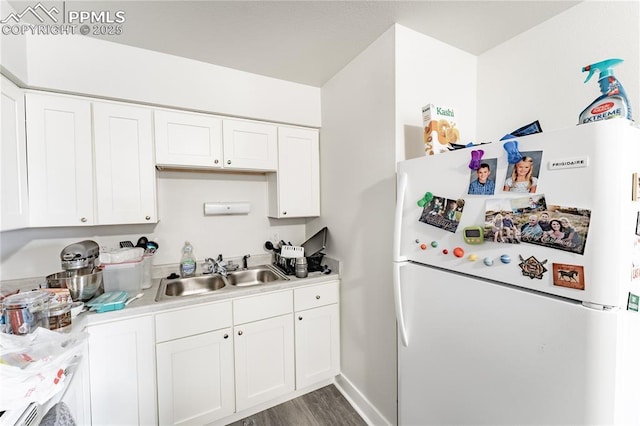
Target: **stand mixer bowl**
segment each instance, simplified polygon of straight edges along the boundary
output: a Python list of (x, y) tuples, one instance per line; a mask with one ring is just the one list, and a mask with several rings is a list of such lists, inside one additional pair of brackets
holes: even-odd
[(93, 268), (86, 268), (83, 270), (75, 270), (63, 271), (47, 276), (46, 281), (47, 287), (52, 288), (65, 288), (69, 289), (71, 297), (73, 301), (89, 301), (95, 296), (103, 292), (103, 272), (100, 270), (93, 271)]

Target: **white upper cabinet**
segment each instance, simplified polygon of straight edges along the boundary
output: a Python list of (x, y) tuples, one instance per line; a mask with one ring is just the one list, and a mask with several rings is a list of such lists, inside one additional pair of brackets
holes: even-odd
[(225, 168), (252, 170), (276, 171), (278, 164), (277, 126), (270, 124), (237, 120), (223, 120), (223, 141), (224, 163)]
[(91, 127), (91, 105), (89, 101), (75, 98), (27, 93), (26, 98), (29, 194), (30, 226), (73, 226), (94, 224), (93, 187), (93, 165)]
[(25, 109), (24, 94), (21, 89), (4, 77), (0, 77), (1, 101), (0, 112), (1, 136), (0, 145), (0, 182), (1, 186), (0, 209), (0, 231), (23, 228), (27, 227), (29, 222), (27, 180), (27, 166), (25, 128)]
[(154, 114), (155, 124), (156, 164), (162, 167), (221, 169), (255, 171), (275, 171), (277, 167), (277, 127), (271, 124), (242, 120), (223, 119), (212, 115), (166, 110), (156, 110)]
[(185, 167), (222, 168), (222, 120), (213, 116), (201, 114), (172, 111), (156, 110), (154, 113), (155, 127), (156, 162), (159, 165)]
[(269, 174), (268, 179), (269, 201), (269, 216), (277, 218), (310, 217), (320, 215), (319, 160), (319, 132), (313, 129), (278, 127), (278, 169), (277, 174)]
[(157, 222), (157, 215), (151, 110), (117, 103), (95, 102), (81, 98), (43, 94), (26, 93), (28, 165), (30, 215), (30, 226), (36, 227), (55, 226), (75, 226), (144, 223)]
[(157, 222), (157, 213), (155, 185), (155, 168), (153, 156), (152, 113), (150, 109), (110, 103), (93, 103), (93, 112), (97, 214), (97, 223), (102, 224), (137, 223), (148, 223)]

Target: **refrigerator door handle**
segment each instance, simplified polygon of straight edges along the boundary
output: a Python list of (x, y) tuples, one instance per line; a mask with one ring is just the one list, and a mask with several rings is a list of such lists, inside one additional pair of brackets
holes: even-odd
[(407, 173), (403, 173), (398, 177), (397, 200), (395, 212), (394, 223), (393, 257), (393, 261), (403, 261), (407, 260), (406, 256), (401, 256), (400, 252), (401, 250), (401, 235), (402, 223), (403, 209), (408, 178)]
[(398, 326), (398, 330), (400, 337), (403, 346), (408, 347), (408, 337), (406, 327), (404, 320), (404, 316), (402, 300), (400, 281), (400, 271), (402, 264), (395, 262), (393, 264), (393, 275), (394, 297), (395, 308), (396, 318)]

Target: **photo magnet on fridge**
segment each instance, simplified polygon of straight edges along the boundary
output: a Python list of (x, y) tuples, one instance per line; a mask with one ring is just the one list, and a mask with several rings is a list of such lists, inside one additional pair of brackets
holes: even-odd
[(465, 203), (463, 199), (447, 199), (443, 197), (435, 196), (428, 204), (424, 206), (423, 211), (419, 219), (420, 222), (432, 225), (450, 232), (455, 233), (459, 224), (459, 223)]
[(470, 170), (470, 180), (468, 188), (468, 194), (473, 195), (491, 195), (495, 194), (497, 161), (496, 157), (491, 159), (483, 159), (477, 170)]
[(523, 193), (533, 193), (537, 192), (539, 174), (542, 156), (543, 151), (531, 151), (527, 152), (521, 152), (522, 156), (521, 160), (514, 164), (509, 164), (503, 188), (503, 191)]
[(553, 271), (553, 285), (581, 290), (585, 290), (584, 273), (584, 268), (580, 265), (576, 265), (553, 263), (552, 267)]

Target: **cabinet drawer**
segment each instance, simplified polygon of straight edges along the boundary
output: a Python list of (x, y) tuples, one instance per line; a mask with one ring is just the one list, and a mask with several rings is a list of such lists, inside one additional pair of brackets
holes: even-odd
[(235, 325), (287, 314), (293, 312), (293, 303), (292, 290), (239, 299), (233, 301), (233, 316)]
[(337, 303), (339, 298), (338, 281), (334, 281), (329, 283), (302, 288), (294, 289), (294, 300), (295, 310), (298, 311), (331, 304)]
[(232, 326), (232, 319), (231, 302), (226, 302), (203, 305), (164, 313), (156, 315), (155, 319), (156, 333), (156, 342), (161, 342), (189, 336), (211, 331)]

